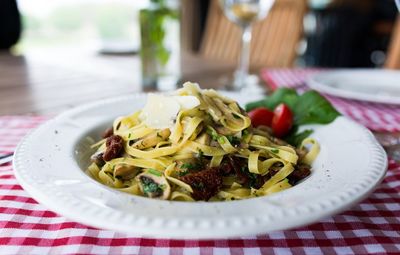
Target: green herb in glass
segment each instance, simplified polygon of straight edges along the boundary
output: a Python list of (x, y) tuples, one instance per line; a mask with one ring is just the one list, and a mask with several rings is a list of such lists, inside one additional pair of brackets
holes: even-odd
[(139, 15), (141, 32), (141, 49), (140, 53), (142, 62), (142, 69), (143, 85), (146, 87), (152, 87), (156, 88), (158, 80), (166, 72), (165, 68), (171, 57), (171, 50), (167, 48), (165, 39), (168, 32), (166, 28), (167, 23), (172, 20), (179, 21), (179, 11), (170, 7), (165, 0), (151, 0), (151, 5), (147, 8), (141, 10)]

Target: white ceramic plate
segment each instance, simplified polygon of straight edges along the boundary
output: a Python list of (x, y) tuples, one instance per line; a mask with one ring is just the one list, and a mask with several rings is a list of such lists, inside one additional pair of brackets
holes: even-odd
[[(96, 182), (84, 173), (92, 151), (89, 147), (110, 124), (116, 116), (128, 114), (141, 108), (145, 102), (145, 94), (126, 97), (113, 99), (82, 106), (64, 113), (35, 130), (22, 141), (16, 151), (14, 161), (15, 174), (22, 186), (37, 200), (52, 210), (73, 220), (96, 227), (132, 233), (142, 236), (174, 238), (222, 238), (258, 234), (291, 228), (312, 223), (323, 217), (342, 211), (366, 197), (383, 178), (387, 167), (387, 159), (384, 151), (368, 130), (344, 117), (337, 118), (332, 124), (324, 126), (314, 126), (315, 130), (313, 136), (321, 143), (321, 152), (314, 164), (311, 176), (291, 189), (269, 196), (230, 202), (195, 203), (163, 201), (130, 195), (111, 189)], [(236, 94), (234, 98), (243, 103), (243, 96)]]
[(388, 104), (400, 104), (400, 72), (391, 70), (365, 69), (342, 69), (344, 70), (329, 71), (325, 71), (312, 76), (308, 81), (308, 85), (312, 88), (321, 92), (332, 95), (345, 98)]

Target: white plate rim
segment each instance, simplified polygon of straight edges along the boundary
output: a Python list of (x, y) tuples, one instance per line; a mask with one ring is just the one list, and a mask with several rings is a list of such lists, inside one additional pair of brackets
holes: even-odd
[[(257, 217), (246, 217), (240, 216), (224, 219), (216, 226), (212, 226), (215, 222), (209, 219), (190, 218), (169, 220), (161, 217), (151, 218), (141, 217), (135, 219), (134, 215), (129, 215), (119, 212), (112, 212), (108, 211), (96, 218), (94, 210), (86, 205), (81, 205), (76, 201), (71, 201), (70, 197), (66, 198), (58, 191), (56, 186), (31, 177), (29, 169), (30, 165), (25, 159), (28, 148), (33, 137), (65, 117), (94, 107), (99, 107), (128, 98), (142, 98), (146, 94), (137, 94), (133, 96), (127, 96), (109, 99), (84, 105), (68, 111), (47, 122), (28, 134), (17, 147), (13, 162), (15, 174), (21, 186), (37, 200), (51, 210), (61, 214), (68, 218), (91, 226), (136, 234), (141, 236), (171, 238), (192, 239), (224, 238), (258, 234), (305, 225), (327, 216), (340, 212), (368, 196), (381, 181), (385, 175), (388, 162), (385, 152), (375, 139), (370, 131), (344, 117), (338, 118), (355, 126), (359, 127), (368, 143), (373, 154), (370, 166), (366, 170), (368, 174), (363, 182), (334, 196), (324, 203), (297, 207), (291, 211), (278, 208), (275, 216), (265, 215)], [(301, 216), (301, 220), (294, 222), (286, 219), (294, 215)], [(277, 220), (283, 220), (280, 225), (271, 224)], [(121, 225), (116, 224), (115, 218), (121, 223)], [(209, 206), (204, 203), (198, 203), (202, 206)], [(48, 195), (48, 191), (55, 191), (50, 193), (52, 197)], [(239, 203), (243, 201), (235, 201), (231, 203)], [(105, 219), (110, 221), (100, 222)], [(86, 211), (85, 216), (81, 213)]]
[(367, 72), (371, 72), (377, 74), (382, 74), (390, 72), (393, 73), (400, 73), (400, 72), (393, 70), (389, 70), (367, 69), (360, 68), (358, 69), (346, 69), (328, 70), (319, 72), (310, 76), (306, 81), (307, 85), (311, 88), (323, 93), (330, 95), (348, 99), (352, 99), (360, 101), (365, 101), (375, 103), (379, 103), (393, 105), (400, 105), (400, 97), (393, 96), (387, 95), (373, 95), (365, 93), (352, 91), (339, 88), (332, 87), (320, 80), (327, 75), (340, 75), (344, 73), (347, 74), (351, 73), (358, 74)]

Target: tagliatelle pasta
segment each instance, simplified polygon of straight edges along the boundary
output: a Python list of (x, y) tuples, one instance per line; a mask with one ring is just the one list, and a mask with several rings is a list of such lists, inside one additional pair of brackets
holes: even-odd
[(170, 96), (150, 95), (145, 107), (131, 115), (118, 118), (113, 122), (113, 135), (92, 145), (97, 151), (92, 157), (93, 162), (87, 169), (88, 174), (101, 183), (127, 193), (161, 199), (181, 201), (194, 201), (198, 200), (219, 201), (242, 199), (272, 194), (288, 188), (303, 178), (305, 170), (310, 171), (310, 165), (319, 153), (319, 145), (313, 138), (306, 138), (298, 149), (281, 141), (277, 145), (277, 138), (273, 137), (267, 128), (253, 128), (250, 119), (245, 111), (234, 101), (221, 95), (213, 90), (201, 90), (197, 84), (185, 83), (183, 88)]

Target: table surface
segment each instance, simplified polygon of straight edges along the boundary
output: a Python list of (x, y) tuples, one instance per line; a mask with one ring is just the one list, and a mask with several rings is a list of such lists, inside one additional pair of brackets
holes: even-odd
[[(117, 56), (101, 55), (95, 52), (90, 53), (86, 52), (47, 50), (27, 54), (23, 56), (13, 56), (5, 52), (0, 52), (0, 115), (27, 114), (56, 114), (64, 110), (83, 103), (100, 99), (142, 91), (141, 82), (141, 69), (138, 55)], [(233, 66), (230, 64), (202, 59), (201, 57), (185, 54), (182, 59), (182, 80), (189, 80), (198, 82), (204, 87), (217, 87), (224, 83), (233, 70)]]
[[(398, 231), (400, 210), (399, 203), (400, 165), (390, 160), (388, 175), (378, 189), (366, 200), (343, 213), (323, 219), (315, 224), (289, 231), (278, 231), (265, 235), (228, 240), (193, 241), (146, 239), (106, 230), (94, 229), (68, 220), (61, 216), (55, 214), (33, 200), (18, 184), (13, 174), (11, 164), (0, 165), (0, 211), (2, 218), (0, 222), (0, 254), (87, 254), (91, 253), (100, 254), (195, 254), (359, 254), (373, 253), (378, 254), (398, 254), (400, 237)], [(140, 80), (140, 64), (137, 56), (101, 56), (94, 54), (59, 53), (45, 54), (39, 52), (22, 57), (15, 57), (5, 54), (0, 54), (0, 134), (0, 152), (8, 153), (13, 152), (16, 145), (25, 133), (46, 120), (45, 116), (1, 116), (27, 114), (51, 115), (85, 102), (141, 91)], [(224, 82), (224, 77), (232, 71), (233, 67), (223, 63), (210, 62), (191, 56), (185, 56), (183, 67), (184, 78), (200, 82), (203, 87), (216, 87)], [(275, 81), (282, 81), (282, 85), (288, 85), (292, 79), (298, 85), (300, 73), (309, 72), (288, 70), (269, 71), (270, 79), (272, 74), (276, 74)], [(375, 114), (387, 114), (387, 120), (398, 112), (387, 112), (374, 108)], [(358, 114), (358, 107), (346, 107), (342, 104), (342, 110), (348, 109)], [(364, 115), (351, 115), (364, 119)], [(373, 127), (374, 119), (368, 118)], [(396, 130), (400, 130), (399, 125), (395, 124)]]
[[(74, 50), (47, 49), (28, 53), (24, 56), (14, 56), (6, 52), (0, 52), (0, 115), (23, 115), (27, 114), (54, 115), (80, 104), (111, 97), (144, 91), (141, 85), (141, 72), (139, 55), (114, 56), (110, 55), (102, 55), (96, 52), (81, 52)], [(188, 80), (198, 82), (204, 88), (219, 88), (228, 82), (234, 69), (232, 64), (210, 60), (184, 53), (182, 60), (182, 81)], [(391, 144), (387, 149), (390, 154), (394, 151), (398, 151), (398, 144), (394, 148)], [(374, 133), (387, 140), (386, 133)], [(400, 133), (390, 133), (391, 136), (400, 139)]]

